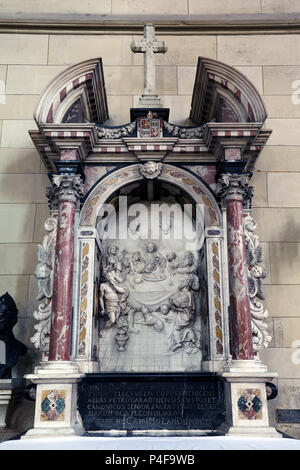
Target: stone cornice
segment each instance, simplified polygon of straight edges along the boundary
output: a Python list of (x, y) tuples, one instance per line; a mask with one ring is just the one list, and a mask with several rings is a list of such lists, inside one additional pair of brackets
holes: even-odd
[(246, 151), (257, 137), (260, 131), (262, 124), (260, 123), (248, 123), (209, 123), (204, 126), (203, 139), (209, 151), (213, 153), (218, 160), (223, 157), (224, 148), (240, 148), (241, 154)]
[(44, 14), (34, 14), (28, 15), (20, 13), (15, 15), (2, 14), (0, 21), (0, 32), (41, 33), (56, 32), (66, 34), (115, 34), (141, 34), (141, 29), (145, 23), (150, 22), (155, 24), (158, 35), (174, 33), (179, 34), (194, 34), (201, 35), (218, 33), (227, 34), (235, 34), (244, 33), (248, 34), (265, 33), (300, 33), (300, 13), (266, 14), (262, 13), (252, 14), (235, 14), (227, 15), (223, 14), (211, 15), (106, 15)]
[(261, 128), (261, 124), (255, 123), (208, 123), (203, 128), (203, 139), (182, 139), (175, 137), (148, 138), (126, 137), (118, 139), (102, 139), (97, 134), (97, 126), (93, 123), (62, 123), (60, 124), (49, 124), (39, 125), (39, 130), (28, 131), (45, 165), (49, 171), (57, 171), (55, 161), (59, 159), (62, 150), (76, 149), (78, 158), (81, 162), (98, 163), (106, 160), (111, 162), (131, 162), (141, 160), (163, 160), (167, 162), (216, 162), (221, 159), (225, 148), (240, 148), (244, 164), (248, 171), (252, 171), (255, 161), (272, 131)]

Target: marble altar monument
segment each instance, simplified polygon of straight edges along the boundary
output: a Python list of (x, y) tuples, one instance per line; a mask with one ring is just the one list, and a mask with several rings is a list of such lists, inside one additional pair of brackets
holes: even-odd
[(48, 171), (51, 184), (47, 191), (51, 213), (44, 226), (48, 232), (39, 248), (36, 275), (38, 281), (40, 305), (34, 316), (37, 321), (32, 343), (43, 352), (42, 362), (27, 378), (37, 385), (34, 427), (23, 437), (75, 435), (90, 431), (123, 432), (129, 431), (200, 433), (215, 431), (239, 435), (280, 436), (269, 424), (266, 386), (275, 376), (260, 360), (258, 352), (272, 341), (265, 322), (268, 314), (263, 305), (262, 279), (266, 276), (258, 238), (255, 234), (256, 223), (251, 215), (251, 173), (258, 157), (271, 132), (264, 128), (266, 110), (259, 93), (246, 77), (229, 65), (199, 56), (190, 115), (193, 127), (181, 127), (168, 122), (168, 109), (162, 107), (155, 85), (155, 54), (167, 52), (167, 45), (156, 40), (154, 25), (145, 25), (144, 41), (132, 43), (132, 51), (145, 54), (145, 88), (137, 108), (131, 108), (131, 122), (117, 127), (107, 127), (108, 111), (101, 57), (75, 64), (57, 75), (41, 96), (34, 114), (38, 129), (29, 133)]

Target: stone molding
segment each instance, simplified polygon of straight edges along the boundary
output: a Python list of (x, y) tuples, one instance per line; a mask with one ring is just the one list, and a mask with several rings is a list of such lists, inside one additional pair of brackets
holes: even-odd
[(1, 32), (26, 32), (31, 33), (35, 32), (44, 33), (59, 32), (65, 34), (91, 34), (95, 35), (110, 34), (139, 34), (146, 21), (155, 24), (157, 33), (161, 35), (174, 33), (179, 34), (191, 34), (204, 35), (211, 33), (234, 34), (238, 35), (242, 33), (255, 34), (262, 32), (275, 33), (294, 33), (300, 31), (300, 13), (283, 13), (229, 14), (192, 15), (89, 15), (88, 20), (86, 15), (76, 14), (29, 14), (19, 13), (17, 19), (15, 14), (1, 14), (0, 28)]

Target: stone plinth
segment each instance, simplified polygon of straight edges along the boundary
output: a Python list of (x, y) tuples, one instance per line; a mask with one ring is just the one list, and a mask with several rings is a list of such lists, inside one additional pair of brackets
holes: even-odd
[(52, 437), (81, 435), (83, 431), (79, 417), (77, 413), (77, 383), (82, 377), (76, 364), (69, 361), (51, 361), (44, 363), (35, 369), (34, 374), (25, 377), (37, 385), (34, 428), (28, 431), (24, 438), (39, 437)]
[(277, 437), (282, 437), (275, 429), (269, 425), (269, 421), (266, 388), (266, 383), (276, 377), (278, 374), (268, 372), (266, 367), (258, 360), (234, 360), (225, 366), (224, 371), (221, 375), (226, 380), (225, 395), (227, 424), (231, 427), (227, 430), (227, 435), (244, 436)]

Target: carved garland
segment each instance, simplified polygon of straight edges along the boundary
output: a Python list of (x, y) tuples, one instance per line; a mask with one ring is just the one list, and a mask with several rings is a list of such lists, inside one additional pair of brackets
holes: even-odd
[(164, 121), (163, 123), (164, 127), (169, 134), (175, 137), (179, 137), (181, 139), (187, 139), (198, 138), (196, 139), (202, 138), (203, 134), (203, 127), (187, 127), (177, 126)]
[(40, 322), (34, 326), (36, 332), (30, 340), (34, 345), (36, 349), (40, 349), (46, 358), (48, 356), (50, 339), (51, 317), (52, 303), (53, 281), (56, 239), (57, 233), (57, 216), (52, 216), (46, 220), (44, 227), (49, 233), (44, 236), (42, 243), (38, 245), (38, 260), (39, 262), (36, 268), (35, 273), (38, 283), (38, 293), (37, 300), (41, 301), (38, 307), (38, 310), (33, 313), (33, 317)]
[(265, 299), (262, 289), (262, 281), (266, 276), (266, 271), (263, 263), (262, 248), (259, 244), (259, 237), (253, 233), (256, 230), (257, 224), (255, 220), (249, 215), (244, 216), (244, 227), (247, 257), (248, 271), (248, 287), (250, 303), (251, 317), (253, 340), (253, 348), (256, 353), (262, 349), (267, 347), (272, 339), (267, 329), (268, 326), (265, 322), (269, 315), (262, 302), (260, 301)]
[(106, 127), (102, 126), (96, 127), (97, 133), (99, 138), (108, 139), (122, 139), (120, 138), (131, 136), (134, 132), (135, 131), (137, 122), (133, 121), (132, 123), (123, 126), (115, 127)]

